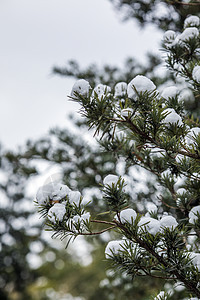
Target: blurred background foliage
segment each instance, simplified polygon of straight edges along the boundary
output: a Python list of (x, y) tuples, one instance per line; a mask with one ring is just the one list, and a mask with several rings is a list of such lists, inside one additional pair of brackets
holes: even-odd
[[(104, 259), (104, 246), (111, 237), (107, 234), (101, 237), (72, 244), (68, 252), (64, 248), (66, 242), (61, 244), (50, 242), (50, 234), (46, 236), (41, 223), (35, 215), (35, 210), (32, 197), (28, 191), (28, 186), (34, 185), (35, 179), (43, 173), (43, 166), (50, 168), (59, 167), (63, 183), (67, 184), (70, 188), (79, 190), (85, 196), (93, 199), (90, 209), (93, 215), (98, 214), (104, 206), (99, 190), (99, 186), (105, 176), (110, 173), (118, 174), (122, 163), (109, 153), (102, 152), (98, 145), (94, 141), (90, 144), (91, 134), (87, 132), (85, 120), (70, 116), (73, 130), (56, 128), (52, 130), (44, 137), (36, 141), (29, 141), (17, 151), (9, 151), (0, 146), (0, 194), (1, 198), (0, 225), (0, 300), (19, 300), (35, 299), (39, 300), (56, 299), (90, 299), (136, 299), (140, 300), (150, 299), (150, 295), (154, 294), (164, 285), (160, 280), (141, 278), (134, 280), (119, 275), (110, 270), (110, 266)], [(107, 84), (113, 87), (116, 82), (121, 81), (129, 82), (136, 74), (143, 74), (151, 79), (158, 87), (167, 82), (172, 82), (176, 79), (167, 71), (158, 72), (162, 60), (149, 53), (143, 65), (139, 64), (134, 58), (128, 58), (122, 69), (117, 66), (106, 65), (99, 69), (94, 63), (82, 70), (78, 62), (70, 59), (65, 67), (53, 66), (53, 74), (78, 79), (83, 78), (89, 81), (92, 87), (99, 83)], [(114, 7), (125, 20), (136, 20), (142, 26), (151, 23), (161, 30), (173, 29), (178, 31), (182, 26), (186, 15), (199, 13), (199, 6), (185, 5), (184, 1), (158, 1), (110, 0)], [(132, 193), (135, 197), (135, 201), (130, 197), (133, 205), (142, 212), (145, 205), (137, 206), (153, 198), (157, 189), (152, 180), (146, 181), (146, 189), (138, 188), (140, 181), (130, 172), (130, 166), (125, 166), (124, 173), (131, 177), (133, 185)], [(191, 112), (196, 110), (196, 105), (190, 101), (186, 104)], [(180, 291), (173, 299), (181, 299), (184, 292)], [(85, 249), (86, 253), (82, 253), (81, 246)], [(160, 10), (161, 2), (165, 9)]]

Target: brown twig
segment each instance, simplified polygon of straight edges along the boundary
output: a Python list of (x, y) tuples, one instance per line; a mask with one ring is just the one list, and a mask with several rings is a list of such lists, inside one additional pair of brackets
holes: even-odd
[(100, 220), (90, 220), (90, 222), (94, 223), (98, 223), (110, 225), (114, 226), (117, 225), (113, 222), (106, 221)]
[(100, 231), (96, 232), (82, 233), (78, 233), (81, 235), (88, 236), (99, 235), (103, 233), (113, 229), (117, 227), (117, 225), (113, 226), (112, 226)]
[(186, 3), (182, 2), (175, 0), (177, 1), (173, 1), (167, 0), (166, 2), (173, 5), (180, 4), (178, 5), (189, 6), (200, 6), (200, 2), (198, 1), (199, 2), (194, 2)]

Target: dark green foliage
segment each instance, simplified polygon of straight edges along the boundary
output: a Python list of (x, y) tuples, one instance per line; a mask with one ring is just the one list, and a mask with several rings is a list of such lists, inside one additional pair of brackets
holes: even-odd
[[(192, 145), (184, 145), (184, 139), (188, 132), (188, 127), (175, 125), (165, 126), (162, 122), (165, 116), (163, 112), (165, 107), (174, 108), (190, 128), (199, 126), (199, 83), (192, 79), (192, 70), (195, 64), (200, 64), (196, 50), (199, 46), (199, 40), (189, 40), (185, 47), (173, 48), (168, 57), (168, 64), (173, 72), (175, 63), (180, 62), (184, 69), (180, 74), (188, 79), (195, 87), (195, 98), (194, 102), (178, 101), (177, 97), (170, 98), (166, 101), (158, 96), (157, 92), (138, 94), (138, 102), (128, 99), (119, 101), (113, 98), (112, 94), (115, 83), (121, 81), (129, 82), (136, 74), (142, 74), (150, 78), (158, 86), (170, 80), (176, 80), (176, 74), (167, 72), (161, 77), (156, 76), (155, 67), (159, 66), (160, 59), (152, 55), (148, 55), (148, 61), (142, 66), (134, 59), (127, 59), (122, 70), (117, 67), (107, 65), (101, 68), (94, 65), (82, 70), (76, 62), (70, 61), (65, 68), (54, 67), (53, 72), (62, 76), (88, 79), (92, 87), (100, 83), (110, 85), (112, 89), (111, 94), (99, 100), (96, 94), (93, 99), (80, 97), (83, 108), (82, 112), (87, 119), (74, 121), (78, 127), (78, 137), (65, 129), (54, 129), (45, 137), (35, 142), (29, 141), (24, 149), (15, 153), (8, 151), (1, 154), (1, 169), (8, 174), (6, 182), (0, 184), (3, 193), (9, 201), (9, 206), (3, 207), (0, 213), (2, 219), (6, 224), (6, 231), (14, 240), (13, 244), (6, 244), (3, 239), (4, 232), (0, 233), (1, 250), (0, 299), (7, 299), (50, 299), (44, 291), (50, 287), (90, 299), (134, 299), (143, 300), (159, 291), (166, 280), (184, 282), (191, 296), (198, 295), (199, 272), (191, 263), (191, 257), (186, 252), (186, 238), (191, 234), (190, 229), (196, 230), (198, 237), (191, 251), (198, 252), (199, 234), (200, 229), (199, 220), (194, 225), (187, 222), (190, 209), (200, 203), (198, 173), (199, 175), (200, 137), (196, 136)], [(40, 161), (48, 162), (49, 166), (57, 165), (62, 168), (63, 182), (73, 189), (77, 189), (86, 194), (91, 188), (91, 203), (87, 208), (94, 218), (94, 223), (86, 225), (89, 234), (103, 232), (110, 226), (118, 232), (110, 233), (111, 238), (121, 235), (129, 240), (118, 256), (114, 254), (113, 264), (129, 276), (119, 273), (109, 276), (106, 286), (101, 280), (105, 277), (106, 263), (103, 256), (104, 242), (96, 236), (92, 241), (99, 250), (93, 250), (93, 263), (86, 268), (73, 261), (71, 256), (53, 250), (56, 255), (55, 264), (44, 263), (39, 269), (32, 271), (26, 259), (32, 242), (40, 239), (40, 231), (32, 236), (26, 231), (30, 225), (28, 221), (32, 212), (18, 209), (26, 198), (24, 189), (27, 179), (39, 174)], [(160, 1), (111, 1), (119, 8), (126, 6), (129, 10), (126, 18), (136, 18), (142, 25), (151, 22), (163, 29), (172, 29), (179, 30), (182, 26), (185, 16), (193, 12), (198, 13), (198, 6), (185, 6), (179, 1), (163, 1), (168, 13), (167, 18), (157, 14), (156, 8)], [(142, 214), (148, 212), (146, 205), (150, 200), (159, 206), (159, 213), (167, 212), (175, 216), (180, 222), (176, 230), (171, 231), (167, 229), (163, 232), (153, 235), (148, 232), (148, 221), (142, 230), (137, 226)], [(108, 174), (118, 174), (118, 163), (124, 157), (124, 174), (130, 176), (133, 186), (131, 192), (124, 193), (124, 182), (120, 181), (118, 185), (108, 186), (104, 189), (104, 202), (101, 195), (92, 190), (101, 186), (104, 177)], [(139, 212), (135, 224), (123, 224), (113, 219), (113, 215), (126, 207), (128, 199), (130, 206)], [(86, 122), (102, 136), (100, 149), (97, 145), (91, 145), (79, 136), (85, 134)], [(65, 222), (58, 222), (53, 225), (48, 220), (47, 224), (54, 232), (64, 238), (71, 229)], [(133, 187), (140, 182), (140, 172), (141, 167), (147, 170), (144, 190), (138, 190)], [(120, 109), (130, 107), (135, 111), (132, 116), (121, 120)], [(78, 206), (74, 212), (68, 202), (65, 215), (82, 214), (82, 208)], [(55, 269), (57, 259), (64, 259), (65, 267), (59, 271)], [(42, 276), (48, 280), (43, 288), (38, 287), (36, 280)], [(182, 176), (188, 177), (178, 188), (185, 188), (183, 194), (175, 185)], [(181, 300), (189, 293), (183, 292), (173, 294), (173, 299)], [(84, 233), (77, 222), (74, 236)], [(52, 204), (40, 211), (46, 216)], [(138, 175), (134, 177), (130, 175), (133, 165)], [(22, 229), (16, 226), (15, 219), (22, 221)], [(45, 242), (41, 240), (45, 248), (43, 255), (49, 249)], [(159, 214), (152, 212), (151, 217), (157, 219)], [(115, 134), (118, 127), (120, 134)], [(132, 247), (133, 243), (137, 244), (135, 248)]]
[(168, 79), (172, 78), (172, 74), (168, 73), (167, 74), (163, 73), (163, 76), (159, 77), (155, 74), (155, 68), (160, 65), (161, 61), (159, 57), (149, 53), (147, 56), (147, 60), (144, 65), (140, 64), (135, 58), (129, 58), (125, 60), (124, 67), (120, 68), (117, 66), (112, 66), (106, 65), (100, 68), (98, 68), (94, 63), (85, 69), (82, 70), (79, 65), (76, 61), (72, 60), (68, 62), (66, 67), (61, 68), (57, 66), (53, 68), (53, 73), (63, 76), (77, 78), (75, 79), (80, 79), (84, 78), (84, 79), (89, 81), (91, 86), (93, 87), (100, 83), (113, 87), (116, 83), (122, 81), (126, 82), (130, 82), (134, 76), (138, 74), (142, 74), (151, 77), (155, 84), (159, 85), (163, 83)]
[(178, 1), (174, 0), (170, 1), (166, 0), (167, 1), (161, 1), (155, 0), (149, 1), (141, 0), (137, 1), (133, 0), (110, 0), (114, 7), (121, 12), (125, 20), (134, 19), (142, 26), (149, 24), (149, 23), (154, 25), (160, 29), (165, 30), (171, 29), (174, 30), (181, 30), (183, 25), (184, 20), (188, 14), (196, 14), (200, 10), (200, 6), (198, 1), (186, 1), (189, 3), (187, 6), (183, 0)]

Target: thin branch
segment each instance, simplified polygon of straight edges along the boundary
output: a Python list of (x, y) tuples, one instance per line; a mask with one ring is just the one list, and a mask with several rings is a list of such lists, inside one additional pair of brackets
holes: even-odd
[(117, 225), (113, 222), (111, 222), (100, 220), (90, 220), (90, 222), (94, 223), (98, 223), (110, 225), (114, 226)]
[(178, 0), (174, 1), (167, 0), (166, 2), (170, 4), (174, 5), (178, 4), (184, 6), (200, 6), (200, 3), (198, 2), (193, 2), (187, 3), (179, 1)]
[(164, 201), (162, 197), (158, 197), (158, 198), (163, 204), (169, 208), (172, 208), (176, 210), (180, 210), (180, 208), (172, 206), (168, 204)]
[[(158, 262), (164, 266), (165, 268), (170, 269), (172, 266), (168, 261), (157, 253), (155, 251), (151, 246), (144, 241), (140, 239), (138, 235), (135, 235), (134, 237), (134, 241), (138, 243), (140, 247), (144, 248), (145, 249), (156, 258)], [(175, 277), (174, 278), (179, 280), (184, 283), (188, 290), (195, 294), (196, 296), (200, 298), (200, 290), (196, 287), (195, 283), (192, 282), (185, 278), (185, 276), (180, 272), (182, 271), (178, 269), (174, 269), (168, 272), (174, 276), (175, 274)], [(128, 232), (126, 227), (122, 224), (118, 222), (115, 223), (118, 223), (118, 227), (123, 231), (129, 235), (130, 233)]]
[[(178, 278), (173, 277), (163, 276), (155, 275), (150, 272), (147, 272), (144, 268), (143, 270), (147, 276), (149, 276), (155, 278), (163, 279), (170, 280), (177, 280)], [(146, 276), (144, 275), (139, 275), (142, 276)]]
[(83, 233), (80, 232), (79, 234), (81, 235), (88, 236), (99, 235), (103, 233), (113, 229), (117, 227), (117, 225), (113, 226), (112, 226), (103, 230), (97, 232)]

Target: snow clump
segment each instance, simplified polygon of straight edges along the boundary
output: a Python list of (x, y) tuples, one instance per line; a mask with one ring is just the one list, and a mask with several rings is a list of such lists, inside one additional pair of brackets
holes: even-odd
[(90, 86), (89, 82), (83, 79), (79, 79), (81, 80), (76, 81), (72, 88), (71, 95), (73, 98), (78, 99), (76, 93), (80, 94), (81, 96), (88, 97), (89, 95), (89, 91), (91, 87)]
[(187, 102), (193, 102), (195, 100), (193, 92), (188, 88), (186, 88), (182, 90), (181, 91), (179, 95), (179, 99), (184, 101)]
[(194, 139), (199, 133), (200, 135), (200, 127), (193, 127), (187, 134), (185, 138), (185, 141), (187, 145), (192, 145), (194, 143)]
[(159, 221), (155, 219), (150, 217), (145, 216), (141, 218), (138, 224), (139, 227), (145, 226), (143, 228), (148, 232), (153, 235), (156, 235), (160, 230), (160, 223)]
[(156, 147), (152, 148), (151, 147), (150, 157), (160, 158), (164, 158), (163, 157), (166, 153), (166, 151), (160, 148)]
[(194, 25), (194, 27), (197, 26), (197, 28), (200, 24), (200, 20), (198, 16), (190, 15), (192, 16), (187, 17), (184, 22), (184, 28), (191, 26), (193, 27)]
[[(164, 291), (160, 291), (160, 292), (154, 299), (154, 300), (158, 300), (162, 299), (167, 300), (167, 296), (165, 296), (165, 292)], [(163, 299), (163, 297), (164, 297), (164, 298)]]
[(83, 213), (81, 216), (77, 215), (72, 218), (72, 222), (77, 224), (78, 222), (81, 226), (82, 227), (84, 226), (84, 222), (89, 222), (91, 216), (89, 212), (85, 212), (87, 213)]
[(151, 202), (147, 202), (145, 205), (147, 210), (148, 210), (148, 214), (150, 212), (157, 213), (158, 209), (158, 208), (155, 204)]
[(56, 203), (49, 209), (48, 214), (48, 218), (51, 222), (55, 224), (58, 221), (62, 221), (66, 212), (66, 209), (64, 204), (60, 203)]
[(131, 117), (133, 113), (133, 109), (131, 108), (124, 108), (126, 109), (122, 109), (121, 112), (121, 116), (126, 118), (130, 118)]
[(120, 249), (121, 251), (123, 250), (124, 240), (117, 240), (113, 241), (110, 241), (107, 245), (105, 251), (105, 257), (108, 259), (112, 257), (110, 256), (116, 255), (120, 253)]
[(176, 39), (178, 40), (176, 41), (185, 42), (186, 42), (190, 40), (190, 39), (197, 38), (199, 36), (199, 32), (197, 28), (195, 27), (188, 27), (190, 28), (186, 28), (180, 35), (178, 35)]
[(127, 91), (127, 83), (125, 82), (118, 82), (115, 86), (115, 87), (114, 97), (122, 97), (126, 95)]
[(70, 191), (69, 187), (66, 185), (62, 185), (64, 184), (56, 183), (58, 184), (53, 184), (52, 199), (55, 200), (60, 200), (64, 198), (68, 195), (69, 195)]
[(59, 201), (69, 195), (70, 191), (71, 191), (68, 186), (58, 183), (49, 183), (49, 184), (41, 186), (38, 190), (36, 195), (36, 199), (39, 205), (45, 205), (49, 203), (49, 200), (58, 201)]
[(197, 267), (198, 271), (200, 271), (200, 253), (198, 253), (190, 252), (190, 258), (192, 259), (191, 263), (196, 267)]
[(164, 44), (170, 48), (176, 43), (174, 42), (176, 37), (176, 33), (175, 32), (171, 30), (167, 30), (164, 34), (163, 37)]
[(126, 208), (128, 209), (122, 210), (119, 214), (119, 219), (117, 215), (114, 217), (116, 220), (120, 220), (122, 224), (126, 223), (127, 222), (131, 224), (133, 224), (137, 216), (137, 215), (136, 211), (130, 208)]
[(161, 94), (161, 98), (162, 97), (168, 100), (169, 98), (173, 98), (177, 96), (179, 93), (179, 89), (175, 86), (168, 86), (170, 87), (166, 87)]
[(78, 206), (80, 202), (81, 198), (81, 193), (78, 191), (70, 191), (69, 196), (68, 194), (69, 202), (72, 204), (76, 204)]
[(164, 33), (163, 38), (163, 40), (166, 42), (172, 43), (174, 40), (176, 36), (176, 33), (172, 30), (168, 30)]
[(120, 178), (116, 175), (110, 174), (106, 176), (103, 181), (103, 185), (110, 185), (108, 186), (116, 185), (118, 183), (119, 179)]
[(200, 83), (200, 66), (196, 66), (193, 68), (192, 75), (193, 79), (199, 83)]
[(200, 216), (200, 205), (194, 207), (190, 210), (189, 215), (189, 223), (194, 224), (195, 224), (198, 219), (198, 213)]
[(178, 224), (175, 218), (172, 216), (166, 215), (168, 216), (163, 216), (160, 221), (160, 226), (163, 228), (169, 228), (171, 230), (175, 229), (178, 225)]
[(109, 86), (101, 84), (98, 84), (94, 89), (92, 93), (92, 97), (94, 97), (96, 94), (99, 100), (103, 99), (101, 98), (107, 95), (109, 95), (110, 91), (111, 93), (111, 88)]
[(127, 93), (129, 98), (134, 99), (138, 97), (137, 93), (143, 93), (146, 91), (151, 92), (155, 90), (156, 88), (156, 87), (152, 81), (148, 78), (142, 75), (137, 75), (134, 79), (133, 78), (129, 84), (128, 83)]
[(183, 123), (181, 117), (177, 114), (173, 108), (168, 108), (164, 110), (163, 113), (164, 114), (166, 114), (167, 112), (167, 114), (163, 120), (162, 122), (166, 124), (175, 124), (177, 123), (180, 127)]

